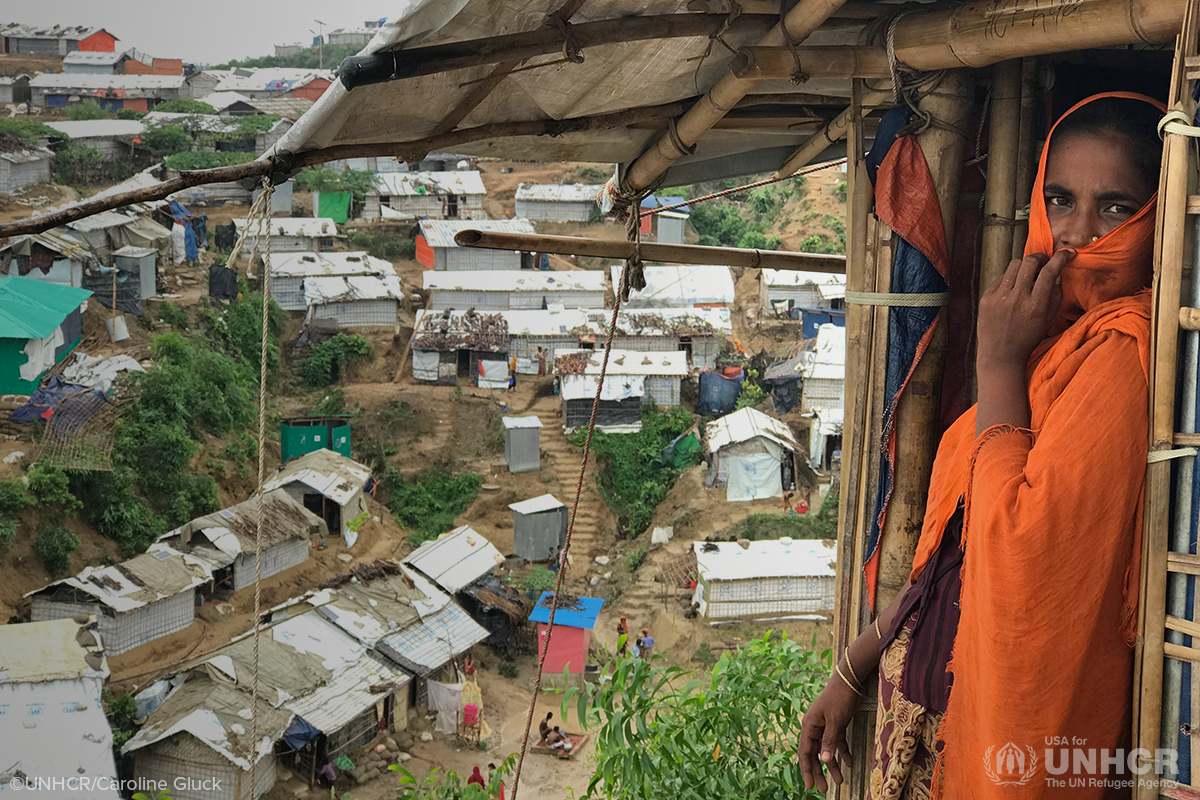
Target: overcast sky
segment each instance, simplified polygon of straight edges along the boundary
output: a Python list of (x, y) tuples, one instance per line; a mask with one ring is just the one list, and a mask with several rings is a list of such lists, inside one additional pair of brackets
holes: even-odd
[(273, 0), (206, 0), (180, 6), (136, 0), (49, 0), (42, 2), (7, 0), (3, 20), (29, 24), (89, 25), (103, 27), (120, 39), (117, 48), (134, 47), (150, 55), (169, 58), (174, 57), (197, 63), (220, 63), (230, 59), (274, 54), (274, 45), (302, 41), (311, 43), (316, 18), (326, 23), (325, 32), (333, 28), (361, 26), (365, 20), (385, 17), (399, 4), (374, 0)]

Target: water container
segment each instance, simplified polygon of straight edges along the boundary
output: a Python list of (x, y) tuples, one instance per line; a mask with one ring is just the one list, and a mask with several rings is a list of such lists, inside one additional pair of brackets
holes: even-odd
[(463, 725), (472, 726), (479, 723), (479, 709), (477, 703), (466, 703), (463, 707)]

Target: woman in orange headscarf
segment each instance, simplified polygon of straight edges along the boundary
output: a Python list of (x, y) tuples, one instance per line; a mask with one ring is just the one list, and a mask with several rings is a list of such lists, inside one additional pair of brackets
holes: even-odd
[[(863, 693), (863, 679), (879, 669), (879, 711), (868, 794), (869, 798), (1128, 798), (1128, 762), (1104, 764), (1101, 751), (1128, 753), (1146, 438), (1150, 301), (1157, 178), (1161, 147), (1154, 127), (1164, 108), (1150, 98), (1114, 92), (1089, 98), (1067, 111), (1048, 135), (1033, 192), (1026, 252), (979, 301), (977, 364), (979, 402), (948, 428), (939, 446), (910, 585), (847, 650), (829, 684), (805, 715), (799, 754), (806, 784), (826, 790), (822, 763), (836, 783), (842, 781), (841, 763), (850, 761), (844, 733)], [(1073, 774), (1056, 744), (1064, 739), (1097, 759), (1094, 774)]]

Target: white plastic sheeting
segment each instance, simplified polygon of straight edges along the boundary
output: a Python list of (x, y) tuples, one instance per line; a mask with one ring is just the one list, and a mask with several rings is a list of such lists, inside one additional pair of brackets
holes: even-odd
[(117, 376), (122, 372), (145, 372), (144, 368), (133, 357), (126, 355), (117, 355), (105, 358), (76, 353), (74, 361), (64, 369), (62, 376), (65, 381), (106, 392), (111, 388)]
[(508, 384), (508, 362), (500, 360), (480, 360), (476, 366), (478, 373), (478, 387), (483, 388), (506, 388)]
[(427, 680), (429, 710), (437, 712), (437, 719), (435, 723), (435, 730), (444, 734), (456, 734), (458, 717), (461, 705), (462, 684), (446, 684), (435, 681)]
[[(643, 268), (647, 286), (641, 291), (631, 291), (629, 301), (622, 306), (629, 308), (685, 308), (697, 305), (720, 306), (734, 304), (735, 292), (733, 277), (728, 267), (717, 265), (687, 265), (683, 266), (650, 266)], [(614, 290), (619, 287), (624, 265), (612, 265), (611, 271)]]
[(23, 351), (28, 357), (28, 361), (20, 367), (19, 372), (21, 379), (25, 381), (34, 381), (43, 373), (55, 364), (55, 352), (65, 341), (61, 325), (50, 336), (40, 339), (29, 339)]
[(334, 302), (379, 299), (403, 299), (401, 281), (397, 275), (336, 277), (307, 277), (303, 285), (305, 300), (308, 305), (319, 305)]
[(726, 459), (728, 472), (727, 502), (748, 501), (782, 496), (780, 461), (778, 457), (768, 452), (742, 455)]
[[(634, 397), (643, 397), (645, 376), (641, 375), (606, 375), (600, 397), (601, 401), (619, 401)], [(599, 376), (587, 375), (563, 375), (561, 379), (561, 395), (564, 401), (594, 398), (599, 380)]]

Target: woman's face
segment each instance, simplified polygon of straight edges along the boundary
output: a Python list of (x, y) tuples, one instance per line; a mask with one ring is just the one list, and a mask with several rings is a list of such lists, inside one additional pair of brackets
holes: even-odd
[(1045, 207), (1053, 235), (1055, 250), (1083, 247), (1113, 230), (1135, 215), (1153, 195), (1157, 187), (1138, 171), (1132, 150), (1133, 144), (1123, 136), (1103, 132), (1096, 134), (1073, 134), (1061, 140), (1055, 140), (1047, 162), (1044, 183)]

